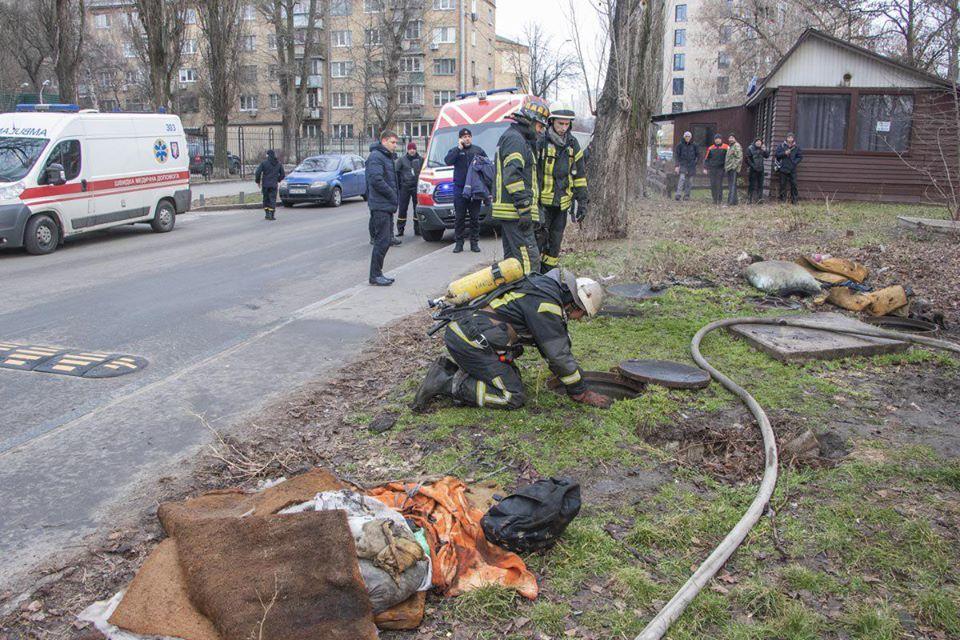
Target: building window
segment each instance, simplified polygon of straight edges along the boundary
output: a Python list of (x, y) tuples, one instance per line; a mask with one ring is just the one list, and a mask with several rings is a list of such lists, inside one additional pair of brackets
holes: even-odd
[(433, 8), (436, 10), (455, 10), (456, 6), (456, 0), (433, 0)]
[(475, 29), (471, 32), (471, 46), (476, 47), (477, 45), (477, 33)]
[(303, 127), (304, 136), (310, 138), (318, 138), (320, 130), (317, 124), (304, 124)]
[(310, 62), (309, 69), (309, 74), (313, 76), (318, 76), (322, 85), (322, 80), (323, 66), (324, 62), (322, 58), (312, 58)]
[(278, 47), (278, 42), (277, 37), (275, 33), (267, 34), (267, 46), (268, 50), (275, 51)]
[(403, 72), (423, 72), (423, 58), (418, 56), (406, 56), (400, 58), (400, 70)]
[(332, 108), (339, 109), (349, 108), (353, 107), (353, 93), (349, 92), (334, 92), (332, 95)]
[(732, 35), (732, 26), (728, 25), (722, 25), (719, 30), (719, 44), (725, 44), (730, 42)]
[(182, 55), (192, 55), (197, 53), (197, 40), (193, 39), (187, 39), (183, 41), (182, 50)]
[(369, 46), (372, 45), (378, 45), (382, 44), (382, 40), (381, 31), (378, 29), (364, 29), (364, 36), (365, 44)]
[(431, 135), (432, 131), (432, 122), (401, 122), (400, 127), (401, 135), (406, 138), (419, 137), (427, 137)]
[(192, 68), (181, 68), (179, 71), (179, 83), (193, 83), (197, 81), (197, 77), (196, 70)]
[(136, 48), (133, 43), (129, 42), (123, 42), (123, 53), (124, 57), (128, 58), (132, 58), (137, 56)]
[(456, 29), (453, 27), (439, 27), (434, 29), (433, 42), (437, 44), (452, 44), (456, 43)]
[(352, 63), (348, 61), (344, 62), (331, 62), (331, 77), (336, 78), (346, 78), (351, 75), (352, 67)]
[(684, 78), (673, 78), (673, 85), (672, 90), (673, 95), (683, 95), (684, 91)]
[(857, 126), (854, 149), (858, 151), (905, 152), (909, 147), (914, 107), (914, 95), (860, 95), (857, 116)]
[(686, 29), (675, 29), (674, 34), (674, 46), (686, 46)]
[(240, 95), (240, 111), (257, 111), (257, 95)]
[(197, 24), (198, 15), (196, 9), (192, 8), (187, 8), (184, 13), (184, 20), (185, 24), (192, 25)]
[(278, 64), (269, 64), (268, 67), (268, 77), (272, 80), (279, 80), (279, 74), (280, 68)]
[(133, 85), (138, 84), (142, 81), (143, 77), (141, 70), (127, 70), (125, 73), (125, 84), (129, 85)]
[(488, 9), (488, 24), (490, 25), (494, 25), (494, 11), (492, 7), (491, 7), (489, 8)]
[(332, 31), (331, 33), (332, 47), (350, 47), (352, 44), (352, 33), (348, 30), (339, 30), (337, 31)]
[(673, 71), (681, 71), (685, 70), (685, 54), (681, 53), (673, 55)]
[(271, 93), (269, 96), (270, 109), (276, 110), (280, 108), (280, 102), (281, 96), (275, 93)]
[(679, 4), (675, 6), (675, 22), (687, 22), (687, 4)]
[(257, 14), (256, 7), (253, 5), (247, 4), (249, 5), (244, 5), (242, 14), (243, 20), (247, 21), (251, 21), (256, 20)]
[(364, 0), (364, 7), (363, 9), (365, 13), (378, 13), (383, 11), (383, 4), (382, 0)]
[(241, 46), (242, 50), (247, 52), (251, 52), (255, 51), (255, 35), (246, 35), (241, 38)]
[(239, 78), (242, 83), (255, 83), (257, 80), (257, 65), (242, 65), (240, 68)]
[(672, 102), (672, 106), (671, 109), (672, 113), (679, 113), (683, 111), (683, 102)]
[(796, 129), (798, 144), (809, 149), (841, 150), (845, 148), (851, 99), (850, 94), (799, 94), (797, 98), (796, 111)]
[(456, 58), (441, 58), (434, 60), (434, 75), (454, 75), (456, 72)]
[(333, 124), (333, 138), (352, 138), (354, 134), (353, 131), (353, 124)]
[(180, 97), (179, 102), (179, 111), (182, 113), (195, 113), (199, 112), (199, 97), (196, 95), (185, 95)]
[(101, 13), (95, 15), (95, 24), (96, 28), (101, 29), (106, 29), (110, 28), (111, 24), (111, 16), (105, 13)]
[(403, 85), (398, 87), (399, 95), (399, 105), (423, 105), (424, 101), (424, 87), (417, 85)]
[(718, 55), (718, 69), (729, 69), (731, 65), (732, 60), (730, 54), (721, 51)]
[(334, 16), (351, 16), (352, 0), (331, 0), (329, 8), (329, 15)]
[(318, 88), (312, 88), (308, 89), (307, 96), (307, 102), (308, 106), (312, 109), (321, 107), (323, 99), (322, 94), (322, 89)]
[(439, 107), (447, 103), (455, 100), (455, 90), (437, 90), (433, 92), (434, 96), (434, 106)]
[(488, 66), (487, 73), (487, 82), (491, 87), (494, 81), (494, 77), (493, 68)]
[(112, 85), (114, 79), (114, 75), (112, 71), (103, 70), (98, 73), (98, 82), (101, 87), (108, 87)]
[(422, 20), (411, 20), (406, 27), (404, 37), (408, 40), (419, 40), (421, 37), (423, 22)]
[(725, 76), (717, 77), (717, 95), (727, 95), (729, 92), (729, 78)]

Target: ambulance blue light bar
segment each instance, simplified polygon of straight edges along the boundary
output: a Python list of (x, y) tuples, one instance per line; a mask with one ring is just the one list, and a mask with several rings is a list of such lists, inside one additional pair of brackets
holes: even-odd
[(41, 112), (64, 113), (79, 113), (80, 107), (75, 104), (18, 104), (16, 107), (16, 112)]
[(519, 90), (515, 87), (504, 88), (475, 91), (460, 93), (455, 96), (459, 99), (464, 99), (464, 98), (483, 95), (480, 99), (485, 99), (486, 96), (502, 93), (515, 93)]

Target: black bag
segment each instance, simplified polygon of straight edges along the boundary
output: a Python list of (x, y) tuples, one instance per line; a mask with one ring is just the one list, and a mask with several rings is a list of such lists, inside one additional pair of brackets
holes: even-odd
[(568, 478), (552, 478), (548, 480), (542, 480), (521, 489), (492, 506), (480, 521), (487, 541), (515, 552), (527, 552), (550, 548), (581, 509), (580, 484)]

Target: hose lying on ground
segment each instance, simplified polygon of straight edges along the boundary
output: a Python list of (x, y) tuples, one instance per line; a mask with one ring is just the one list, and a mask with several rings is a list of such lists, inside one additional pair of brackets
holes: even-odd
[(766, 413), (750, 393), (709, 364), (700, 351), (700, 343), (707, 334), (719, 328), (743, 324), (788, 326), (855, 335), (894, 339), (950, 351), (960, 354), (960, 345), (942, 340), (871, 327), (828, 326), (798, 318), (733, 318), (713, 322), (700, 329), (692, 339), (691, 348), (693, 360), (725, 388), (743, 401), (757, 420), (762, 435), (765, 454), (765, 466), (758, 493), (741, 519), (680, 589), (647, 625), (635, 640), (659, 640), (703, 588), (719, 570), (743, 541), (762, 515), (774, 490), (777, 478), (777, 449), (775, 436)]

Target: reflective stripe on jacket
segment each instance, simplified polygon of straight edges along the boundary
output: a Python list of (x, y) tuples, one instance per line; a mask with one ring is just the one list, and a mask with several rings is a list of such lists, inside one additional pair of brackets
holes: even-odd
[(566, 210), (570, 208), (574, 199), (581, 202), (587, 199), (587, 181), (584, 160), (584, 153), (580, 148), (579, 143), (573, 135), (567, 133), (564, 147), (557, 146), (547, 135), (538, 142), (538, 168), (542, 177), (542, 184), (540, 192), (540, 203), (545, 206), (554, 206)]
[(535, 141), (530, 139), (519, 124), (513, 123), (500, 138), (495, 159), (496, 173), (492, 211), (493, 218), (504, 220), (517, 220), (521, 213), (529, 213), (533, 221), (539, 221), (539, 211), (536, 205), (538, 197), (538, 185), (536, 159), (534, 148)]

